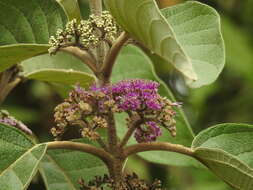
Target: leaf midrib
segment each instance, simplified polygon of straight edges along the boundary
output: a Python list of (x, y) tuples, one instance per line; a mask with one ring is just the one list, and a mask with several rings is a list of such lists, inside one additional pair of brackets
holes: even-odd
[(67, 172), (61, 167), (60, 166), (49, 154), (46, 154), (46, 157), (54, 164), (55, 164), (56, 167), (61, 171), (69, 185), (75, 190), (77, 190), (73, 183), (72, 182)]
[[(42, 146), (42, 144), (37, 144), (39, 145), (36, 145), (31, 148), (27, 151), (21, 156), (5, 169), (0, 175), (1, 178), (6, 172), (10, 171), (8, 170), (13, 170), (15, 174), (20, 181), (23, 187), (26, 188), (29, 184), (30, 179), (34, 176), (32, 175), (38, 166), (43, 156), (40, 157), (40, 159), (38, 159), (31, 153), (32, 151), (40, 146)], [(23, 184), (23, 183), (20, 179), (19, 177), (13, 169), (14, 165), (18, 163), (21, 160), (27, 155), (30, 154), (36, 159), (34, 160), (37, 160), (35, 165), (34, 166), (32, 171), (27, 181), (27, 183)], [(46, 150), (45, 148), (44, 151), (42, 155), (45, 154)]]

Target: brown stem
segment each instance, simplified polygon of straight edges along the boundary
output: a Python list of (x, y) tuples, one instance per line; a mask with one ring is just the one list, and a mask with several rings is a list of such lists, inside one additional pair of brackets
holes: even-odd
[(117, 57), (123, 45), (124, 45), (128, 38), (128, 34), (126, 32), (122, 32), (122, 33), (114, 43), (108, 53), (105, 59), (103, 66), (101, 70), (101, 72), (103, 75), (103, 80), (105, 84), (110, 82), (110, 79), (112, 72), (113, 67), (115, 63)]
[(66, 52), (78, 58), (90, 68), (95, 74), (97, 73), (96, 60), (94, 60), (90, 54), (84, 50), (82, 50), (78, 47), (70, 46), (66, 47), (65, 47), (58, 49), (61, 51)]
[(48, 149), (62, 149), (75, 150), (87, 153), (89, 153), (100, 158), (103, 162), (104, 161), (107, 166), (110, 165), (110, 164), (113, 160), (112, 156), (108, 153), (102, 149), (91, 145), (82, 143), (67, 141), (54, 141), (56, 142), (51, 142), (47, 143)]
[(111, 169), (109, 170), (110, 174), (110, 175), (114, 180), (116, 183), (116, 189), (120, 189), (118, 188), (117, 187), (117, 182), (118, 184), (119, 185), (121, 181), (123, 176), (122, 173), (123, 175), (123, 170), (125, 159), (120, 159), (114, 158), (113, 162), (112, 163)]
[(132, 121), (129, 126), (129, 128), (127, 132), (123, 138), (119, 146), (121, 148), (125, 146), (131, 137), (136, 128), (146, 122), (150, 121), (154, 121), (156, 119), (152, 118), (140, 118), (140, 116), (139, 115), (135, 115), (131, 117), (137, 117), (135, 118), (130, 119), (132, 120)]
[(100, 136), (97, 140), (97, 141), (102, 148), (106, 151), (109, 152), (109, 150), (107, 146), (101, 137)]
[(108, 127), (108, 131), (107, 129), (108, 135), (108, 140), (110, 152), (113, 154), (116, 152), (117, 152), (117, 133), (115, 124), (115, 120), (114, 116), (112, 112), (109, 112), (107, 117)]
[(194, 153), (192, 149), (181, 145), (168, 143), (166, 142), (153, 142), (149, 143), (143, 143), (132, 145), (127, 147), (124, 151), (125, 156), (127, 157), (133, 154), (140, 153), (138, 152), (151, 151), (166, 151), (175, 152), (183, 154), (190, 156), (193, 156), (193, 152)]

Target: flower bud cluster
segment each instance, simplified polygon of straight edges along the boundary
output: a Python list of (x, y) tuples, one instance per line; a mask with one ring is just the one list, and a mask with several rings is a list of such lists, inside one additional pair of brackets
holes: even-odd
[[(99, 138), (99, 135), (97, 131), (100, 128), (107, 128), (108, 124), (107, 125), (106, 114), (110, 108), (107, 104), (105, 105), (101, 105), (102, 99), (106, 104), (106, 95), (101, 92), (86, 91), (78, 86), (69, 94), (69, 98), (65, 99), (65, 101), (57, 106), (55, 110), (54, 118), (57, 125), (51, 129), (52, 134), (56, 137), (62, 136), (69, 126), (77, 125), (81, 127), (81, 135), (90, 139), (95, 140)], [(104, 109), (99, 109), (103, 106)]]
[(133, 173), (134, 174), (128, 174), (124, 176), (123, 177), (122, 181), (116, 184), (113, 179), (112, 179), (107, 175), (102, 176), (104, 177), (98, 176), (96, 176), (94, 180), (92, 180), (87, 183), (83, 180), (84, 179), (79, 180), (80, 188), (80, 190), (103, 190), (105, 186), (114, 190), (161, 190), (161, 182), (160, 180), (156, 180), (151, 184), (149, 184), (143, 180), (138, 178), (137, 174)]
[(16, 120), (14, 117), (10, 116), (8, 112), (3, 110), (0, 110), (0, 123), (15, 127), (21, 130), (26, 133), (26, 134), (31, 135), (33, 134), (31, 130), (25, 125), (20, 121)]
[(75, 44), (80, 46), (85, 49), (94, 48), (98, 46), (101, 41), (105, 41), (110, 43), (111, 45), (118, 35), (119, 30), (113, 18), (108, 11), (103, 11), (101, 15), (97, 15), (91, 14), (88, 20), (81, 20), (79, 24), (76, 19), (73, 20), (67, 23), (65, 30), (58, 29), (55, 37), (53, 36), (50, 38), (49, 43), (51, 47), (49, 50), (49, 54), (54, 54), (59, 48), (67, 46), (70, 44)]

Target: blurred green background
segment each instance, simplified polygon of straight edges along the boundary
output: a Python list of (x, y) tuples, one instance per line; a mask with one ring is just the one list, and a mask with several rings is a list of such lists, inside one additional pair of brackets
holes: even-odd
[[(226, 122), (249, 123), (253, 124), (253, 118), (252, 114), (253, 110), (253, 43), (253, 0), (203, 0), (201, 2), (211, 5), (221, 14), (222, 20), (222, 29), (226, 47), (226, 65), (224, 70), (217, 81), (211, 85), (197, 89), (190, 89), (185, 86), (182, 79), (174, 72), (167, 74), (160, 72), (160, 75), (174, 91), (179, 101), (184, 102), (184, 108), (191, 124), (196, 134), (200, 131), (212, 125)], [(55, 92), (55, 88), (45, 83), (30, 81), (26, 81), (13, 90), (3, 105), (3, 109), (7, 109), (10, 113), (26, 123), (42, 139), (47, 140), (51, 138), (48, 134), (49, 129), (54, 125), (52, 115), (53, 109), (57, 104), (61, 102), (61, 97)], [(137, 157), (131, 157), (126, 167), (128, 171), (134, 171), (141, 177), (150, 181), (156, 178), (161, 179), (164, 183), (164, 188), (170, 190), (230, 190), (230, 188), (208, 171), (203, 169), (170, 167), (149, 163)], [(29, 189), (36, 190), (43, 190), (45, 189), (38, 175)], [(160, 0), (159, 5), (163, 7), (183, 2), (179, 0)], [(81, 11), (87, 12), (85, 9)]]

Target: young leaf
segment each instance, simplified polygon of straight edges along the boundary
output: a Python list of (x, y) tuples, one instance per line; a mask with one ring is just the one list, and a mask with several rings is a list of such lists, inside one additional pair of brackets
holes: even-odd
[[(156, 81), (160, 83), (159, 93), (163, 96), (170, 98), (172, 101), (176, 101), (173, 95), (167, 87), (165, 83), (159, 79), (159, 77), (155, 74), (151, 60), (138, 48), (134, 46), (128, 46), (123, 48), (117, 60), (113, 73), (112, 78), (112, 82), (116, 82), (123, 79), (136, 78), (140, 78), (152, 80)], [(181, 144), (186, 146), (190, 146), (192, 142), (194, 136), (190, 126), (184, 114), (182, 109), (177, 109), (177, 114), (176, 118), (177, 124), (177, 135), (175, 138), (171, 137), (168, 131), (164, 130), (163, 135), (159, 140), (160, 141), (169, 142), (177, 144)], [(189, 161), (194, 162), (191, 158), (175, 153), (165, 152), (145, 152), (139, 154), (145, 159), (154, 162), (163, 164), (178, 165), (188, 165)], [(125, 133), (127, 129), (126, 123), (124, 115), (120, 115), (117, 117), (119, 137), (122, 137)], [(136, 143), (136, 141), (132, 138), (130, 144)]]
[(82, 17), (82, 19), (87, 19), (88, 18), (90, 13), (89, 6), (89, 2), (86, 0), (78, 0), (79, 5)]
[(69, 85), (74, 85), (78, 83), (83, 87), (87, 87), (93, 83), (95, 79), (94, 76), (88, 73), (89, 72), (85, 64), (84, 64), (72, 56), (65, 53), (58, 52), (58, 54), (53, 56), (45, 55), (34, 57), (25, 61), (21, 64), (23, 68), (23, 74), (26, 78), (49, 82), (55, 82), (60, 84)]
[(218, 176), (224, 180), (228, 184), (237, 189), (248, 190), (252, 189), (253, 183), (253, 141), (252, 137), (253, 133), (253, 126), (244, 124), (221, 124), (206, 130), (197, 135), (193, 142), (192, 147), (195, 153), (195, 157), (214, 172)]
[(139, 41), (144, 45), (157, 54), (162, 57), (170, 63), (187, 77), (192, 80), (197, 80), (197, 76), (193, 68), (191, 61), (177, 40), (171, 26), (170, 25), (161, 13), (159, 9), (154, 0), (104, 0), (105, 4), (120, 26), (126, 31), (135, 39)]
[(0, 32), (1, 36), (0, 41), (0, 72), (4, 70), (12, 65), (20, 62), (28, 58), (42, 53), (46, 53), (48, 48), (45, 44), (47, 44), (49, 37), (55, 33), (58, 28), (64, 28), (67, 18), (61, 6), (54, 0), (45, 0), (41, 1), (33, 0), (0, 0)]
[(27, 189), (33, 177), (36, 173), (38, 169), (38, 166), (45, 153), (46, 149), (46, 144), (35, 145), (33, 141), (21, 131), (13, 127), (8, 126), (0, 123), (0, 183), (1, 189), (12, 190), (23, 190)]
[(173, 29), (176, 37), (179, 43), (182, 47), (191, 61), (193, 67), (198, 79), (195, 81), (188, 81), (191, 87), (198, 87), (209, 84), (216, 80), (223, 68), (225, 63), (225, 51), (224, 44), (221, 33), (220, 24), (220, 19), (219, 15), (216, 10), (204, 4), (192, 1), (179, 5), (163, 9), (162, 12)]
[[(40, 172), (44, 180), (47, 190), (79, 190), (78, 180), (82, 178), (87, 182), (97, 175), (102, 175), (107, 173), (106, 167), (102, 161), (92, 155), (76, 151), (66, 150), (49, 150), (44, 158), (41, 163), (40, 168)], [(80, 140), (83, 142), (85, 140)]]
[(67, 15), (69, 20), (77, 19), (79, 22), (81, 19), (81, 14), (79, 5), (78, 0), (57, 0), (57, 2), (59, 2), (61, 4), (65, 11)]

